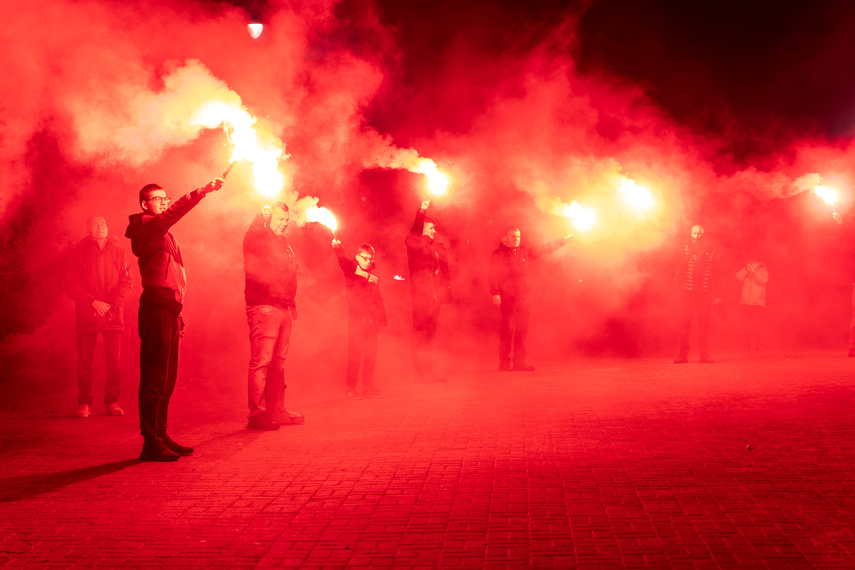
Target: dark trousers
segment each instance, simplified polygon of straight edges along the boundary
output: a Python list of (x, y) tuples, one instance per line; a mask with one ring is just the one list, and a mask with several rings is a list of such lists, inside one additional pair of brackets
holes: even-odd
[(712, 298), (710, 293), (704, 292), (681, 291), (679, 336), (680, 334), (680, 357), (687, 357), (690, 346), (691, 322), (696, 319), (701, 357), (709, 357), (709, 328)]
[[(79, 332), (77, 338), (78, 362), (78, 404), (87, 404), (91, 406), (93, 401), (92, 392), (92, 382), (93, 362), (98, 333), (92, 332)], [(120, 391), (120, 359), (122, 331), (105, 331), (101, 333), (103, 341), (106, 365), (106, 378), (104, 402), (105, 406), (117, 401)]]
[(361, 361), (363, 368), (363, 388), (372, 388), (375, 367), (377, 358), (379, 327), (375, 321), (368, 319), (349, 317), (348, 324), (348, 356), (346, 372), (346, 388), (355, 389), (358, 379), (358, 375)]
[(743, 339), (745, 348), (752, 348), (750, 347), (762, 348), (764, 339), (764, 335), (765, 307), (754, 305), (740, 305), (743, 322)]
[(139, 409), (141, 434), (148, 440), (156, 437), (163, 438), (167, 432), (167, 419), (169, 402), (174, 389), (177, 377), (180, 328), (180, 317), (168, 309), (153, 305), (141, 300), (139, 311), (140, 359)]
[(513, 356), (514, 363), (525, 363), (527, 356), (527, 340), (530, 318), (530, 305), (528, 300), (507, 298), (503, 297), (500, 306), (501, 319), (499, 347), (500, 364), (509, 364)]
[(430, 374), (433, 370), (432, 355), (432, 347), (436, 334), (440, 309), (439, 305), (434, 299), (429, 302), (417, 302), (414, 298), (413, 307), (413, 322), (412, 345), (414, 367), (417, 376)]

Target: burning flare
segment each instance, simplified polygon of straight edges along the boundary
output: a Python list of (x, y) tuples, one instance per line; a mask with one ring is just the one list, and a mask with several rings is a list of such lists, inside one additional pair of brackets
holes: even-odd
[(814, 193), (823, 200), (830, 205), (834, 207), (838, 199), (838, 192), (834, 190), (821, 185), (817, 185), (814, 189)]
[(316, 222), (323, 225), (332, 231), (334, 236), (337, 228), (337, 220), (330, 210), (325, 207), (317, 208), (319, 207), (315, 206), (306, 210), (305, 215), (308, 222)]
[(432, 159), (422, 157), (412, 171), (426, 176), (429, 191), (432, 196), (444, 195), (446, 193), (449, 181), (447, 176), (438, 171), (436, 164)]
[(570, 205), (564, 204), (560, 205), (561, 215), (570, 218), (575, 226), (580, 231), (587, 231), (593, 226), (596, 220), (596, 216), (592, 209), (581, 206), (577, 201), (573, 201)]
[(648, 189), (642, 186), (638, 186), (634, 180), (627, 178), (622, 182), (618, 188), (624, 199), (629, 205), (633, 209), (638, 212), (646, 212), (652, 210), (655, 205), (655, 201), (652, 195)]
[(255, 188), (266, 197), (276, 197), (285, 184), (284, 176), (278, 169), (280, 158), (288, 159), (288, 155), (284, 155), (281, 143), (275, 136), (262, 137), (255, 127), (256, 119), (241, 107), (216, 101), (207, 104), (197, 111), (191, 119), (190, 124), (213, 128), (224, 125), (232, 148), (231, 163), (245, 159), (252, 163)]

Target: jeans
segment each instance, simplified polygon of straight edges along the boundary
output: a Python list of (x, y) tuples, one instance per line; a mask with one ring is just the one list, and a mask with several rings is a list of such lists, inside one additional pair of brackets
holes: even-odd
[(690, 335), (692, 321), (696, 316), (701, 358), (709, 358), (709, 328), (712, 300), (711, 294), (706, 292), (683, 291), (679, 292), (681, 296), (680, 313), (680, 351), (679, 356), (685, 358), (688, 354), (690, 346)]
[(167, 433), (168, 406), (174, 389), (177, 377), (180, 328), (180, 316), (173, 311), (141, 299), (139, 311), (140, 359), (139, 409), (141, 433), (146, 440), (165, 437)]
[[(91, 394), (92, 386), (92, 371), (94, 354), (96, 346), (98, 333), (92, 332), (79, 332), (77, 338), (78, 362), (78, 404), (92, 405), (93, 399)], [(120, 359), (122, 331), (102, 331), (102, 335), (106, 365), (106, 378), (104, 402), (105, 406), (117, 401), (120, 391)]]
[(765, 313), (766, 309), (762, 306), (752, 305), (740, 305), (743, 320), (744, 346), (746, 349), (754, 347), (759, 349), (763, 347), (764, 341)]
[(501, 320), (499, 350), (500, 364), (510, 364), (513, 351), (513, 361), (520, 364), (525, 363), (527, 356), (527, 340), (530, 318), (530, 306), (527, 300), (507, 298), (503, 297), (500, 306)]
[(366, 389), (373, 388), (373, 379), (378, 350), (379, 324), (373, 320), (354, 317), (349, 317), (348, 324), (348, 356), (346, 374), (346, 387), (351, 390), (356, 388), (361, 360), (363, 364), (363, 384)]
[(248, 400), (250, 417), (268, 411), (272, 414), (278, 411), (284, 411), (284, 365), (289, 350), (292, 325), (292, 318), (289, 310), (267, 305), (248, 306), (246, 310), (250, 332), (251, 354), (248, 373)]

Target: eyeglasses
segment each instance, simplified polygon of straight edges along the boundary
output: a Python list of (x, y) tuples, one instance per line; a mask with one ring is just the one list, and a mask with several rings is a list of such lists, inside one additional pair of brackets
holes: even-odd
[(157, 196), (159, 197), (150, 197), (149, 200), (150, 201), (162, 204), (168, 204), (171, 200), (171, 198), (167, 197), (161, 197)]

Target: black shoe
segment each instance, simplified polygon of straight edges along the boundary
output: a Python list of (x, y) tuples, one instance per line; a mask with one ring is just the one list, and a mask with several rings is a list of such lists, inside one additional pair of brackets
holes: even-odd
[(182, 445), (171, 439), (168, 435), (161, 438), (164, 445), (170, 450), (176, 453), (180, 456), (188, 456), (194, 453), (194, 448)]
[(689, 362), (686, 356), (681, 355), (677, 357), (672, 361), (676, 364), (680, 364)]
[(145, 442), (143, 446), (142, 451), (139, 458), (142, 460), (153, 461), (160, 461), (164, 462), (169, 461), (175, 461), (179, 459), (179, 455), (165, 446), (165, 444), (160, 440), (158, 439), (151, 442)]
[(513, 367), (514, 371), (534, 371), (535, 367), (525, 362), (521, 362), (519, 363), (514, 363)]
[(501, 362), (499, 366), (499, 370), (502, 371), (511, 371), (513, 370), (512, 366), (510, 362)]
[(250, 417), (248, 422), (247, 429), (256, 430), (272, 431), (277, 430), (281, 427), (279, 424), (272, 421), (267, 418), (266, 414), (260, 413)]

